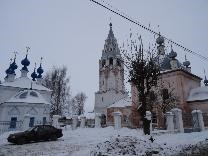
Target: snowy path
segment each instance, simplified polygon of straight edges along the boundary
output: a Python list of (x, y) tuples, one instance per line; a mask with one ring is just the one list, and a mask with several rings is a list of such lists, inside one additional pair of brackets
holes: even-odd
[[(114, 130), (111, 126), (106, 128), (97, 129), (95, 128), (78, 129), (73, 131), (71, 130), (63, 131), (64, 136), (57, 141), (46, 142), (34, 143), (22, 145), (13, 145), (8, 143), (6, 139), (9, 134), (10, 133), (6, 133), (0, 136), (0, 156), (42, 156), (71, 156), (69, 155), (76, 156), (91, 156), (90, 152), (96, 149), (97, 144), (102, 143), (114, 139), (114, 140), (118, 137), (122, 139), (128, 136), (133, 139), (141, 140), (140, 145), (143, 144), (141, 150), (145, 151), (148, 147), (157, 148), (159, 146), (164, 150), (162, 151), (167, 153), (174, 152), (174, 150), (179, 150), (185, 145), (198, 143), (200, 141), (204, 141), (208, 136), (208, 130), (201, 133), (171, 134), (166, 134), (154, 137), (156, 141), (152, 144), (145, 136), (143, 136), (141, 131), (124, 128), (119, 131)], [(135, 145), (139, 148), (141, 146)], [(128, 141), (127, 144), (128, 146)]]

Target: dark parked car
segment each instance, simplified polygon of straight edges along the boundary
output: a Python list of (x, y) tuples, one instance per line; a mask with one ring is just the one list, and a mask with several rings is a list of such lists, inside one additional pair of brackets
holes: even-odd
[(62, 131), (62, 129), (58, 129), (50, 125), (38, 125), (33, 127), (23, 132), (18, 133), (10, 134), (8, 138), (7, 137), (8, 142), (14, 143), (17, 144), (23, 144), (28, 143), (32, 141), (36, 141), (34, 142), (40, 141), (57, 140), (57, 138), (59, 138), (63, 136)]

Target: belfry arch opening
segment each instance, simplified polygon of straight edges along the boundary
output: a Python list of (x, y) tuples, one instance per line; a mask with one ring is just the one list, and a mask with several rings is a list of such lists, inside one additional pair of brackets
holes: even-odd
[(102, 60), (102, 66), (103, 68), (106, 64), (106, 60)]
[(113, 57), (109, 58), (109, 65), (113, 65), (113, 58), (111, 58)]

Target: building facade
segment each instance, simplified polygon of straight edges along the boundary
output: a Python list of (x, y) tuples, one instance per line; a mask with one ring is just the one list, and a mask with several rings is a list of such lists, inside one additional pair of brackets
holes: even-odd
[(23, 125), (25, 118), (29, 118), (29, 123), (24, 127), (31, 127), (36, 124), (44, 124), (50, 121), (51, 94), (51, 90), (47, 88), (42, 85), (42, 79), (43, 69), (41, 63), (37, 71), (38, 75), (35, 68), (31, 75), (32, 79), (28, 78), (28, 71), (29, 73), (28, 67), (30, 63), (27, 56), (20, 62), (23, 66), (21, 69), (21, 77), (15, 78), (16, 74), (15, 71), (18, 67), (16, 63), (16, 56), (14, 60), (6, 71), (6, 75), (5, 80), (0, 86), (0, 132), (12, 130), (23, 130)]
[[(153, 125), (156, 127), (165, 127), (165, 113), (169, 111), (173, 108), (178, 108), (182, 110), (184, 122), (184, 126), (190, 126), (192, 118), (191, 116), (191, 112), (196, 109), (200, 109), (204, 113), (208, 113), (208, 91), (208, 86), (206, 76), (204, 82), (205, 86), (201, 86), (201, 80), (203, 79), (196, 75), (191, 72), (190, 62), (185, 57), (185, 61), (182, 63), (177, 60), (177, 54), (172, 47), (170, 53), (165, 51), (164, 38), (161, 36), (159, 36), (156, 41), (158, 50), (158, 54), (155, 60), (159, 63), (160, 69), (160, 76), (158, 82), (158, 89), (160, 93), (157, 97), (154, 103), (152, 112), (153, 116), (152, 117)], [(142, 127), (142, 123), (140, 115), (138, 111), (139, 107), (139, 101), (137, 88), (133, 84), (131, 85), (132, 99), (132, 124), (136, 127)], [(154, 89), (153, 90), (154, 92), (158, 92)]]
[(102, 55), (100, 60), (99, 61), (99, 89), (100, 90), (95, 93), (95, 104), (94, 109), (95, 113), (100, 113), (106, 116), (107, 112), (107, 107), (108, 107), (113, 104), (117, 101), (124, 98), (128, 97), (127, 93), (125, 89), (124, 80), (124, 69), (123, 60), (121, 56), (117, 41), (114, 35), (112, 28), (112, 24), (110, 22), (110, 28), (108, 36), (106, 40), (105, 41), (104, 48), (102, 51)]

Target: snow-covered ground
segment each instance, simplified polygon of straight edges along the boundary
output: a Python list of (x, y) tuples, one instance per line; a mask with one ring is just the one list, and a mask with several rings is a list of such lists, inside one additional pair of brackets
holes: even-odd
[(114, 130), (113, 127), (108, 127), (106, 128), (89, 128), (73, 130), (69, 129), (63, 131), (64, 136), (56, 141), (34, 143), (22, 145), (14, 145), (7, 142), (7, 138), (10, 133), (5, 133), (0, 136), (0, 156), (64, 156), (84, 156), (105, 155), (113, 155), (111, 156), (120, 155), (146, 155), (154, 153), (157, 155), (176, 155), (180, 151), (187, 151), (190, 153), (191, 149), (196, 148), (195, 146), (196, 144), (201, 147), (208, 144), (208, 131), (191, 133), (171, 134), (166, 134), (154, 136), (152, 137), (156, 140), (152, 143), (147, 136), (144, 136), (141, 130), (137, 130), (133, 129), (123, 128), (120, 130)]

